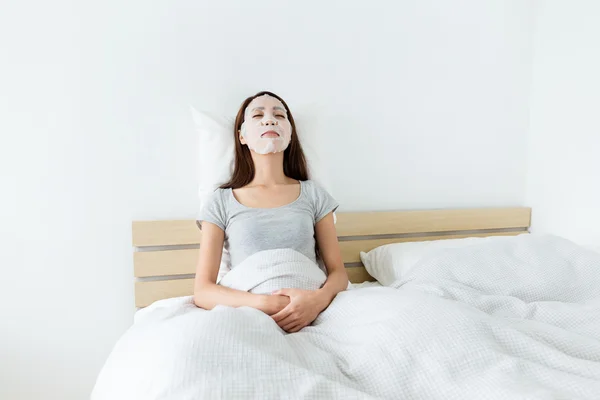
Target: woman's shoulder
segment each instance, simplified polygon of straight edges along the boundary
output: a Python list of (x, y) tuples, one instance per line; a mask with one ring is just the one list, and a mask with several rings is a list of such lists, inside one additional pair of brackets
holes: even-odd
[(323, 185), (318, 182), (319, 181), (312, 180), (308, 179), (310, 180), (302, 181), (303, 186), (309, 191), (311, 191), (315, 193), (322, 192), (327, 192)]
[(332, 199), (330, 192), (320, 182), (313, 180), (302, 181), (304, 186), (303, 191), (314, 201), (319, 202), (325, 199)]
[(214, 196), (217, 196), (224, 197), (226, 193), (227, 193), (232, 190), (229, 188), (225, 188), (217, 187), (213, 193)]
[(220, 207), (226, 205), (227, 201), (227, 195), (230, 190), (231, 189), (217, 188), (208, 196), (207, 197), (206, 202), (207, 206), (209, 204), (214, 206), (216, 205)]
[(217, 225), (223, 230), (226, 229), (228, 217), (228, 207), (226, 197), (226, 190), (218, 188), (206, 196), (205, 198), (201, 199), (201, 205), (199, 215), (197, 219), (198, 222), (206, 221)]
[(313, 180), (303, 181), (306, 189), (305, 191), (308, 201), (310, 202), (314, 212), (314, 222), (317, 223), (330, 212), (335, 211), (338, 207), (338, 203), (323, 186), (318, 182)]

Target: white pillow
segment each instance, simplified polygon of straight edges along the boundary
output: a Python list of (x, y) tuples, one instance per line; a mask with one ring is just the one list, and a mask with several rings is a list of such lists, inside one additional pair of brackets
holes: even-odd
[(194, 124), (199, 140), (199, 149), (198, 172), (199, 179), (198, 192), (200, 203), (200, 209), (203, 207), (206, 201), (217, 188), (229, 180), (233, 171), (235, 149), (234, 147), (233, 132), (234, 119), (222, 116), (215, 115), (204, 111), (200, 112), (191, 106), (191, 111)]
[(447, 239), (428, 241), (396, 243), (380, 246), (366, 253), (360, 251), (360, 258), (368, 273), (384, 286), (388, 286), (400, 279), (416, 265), (421, 260), (425, 257), (433, 255), (441, 251), (448, 249), (465, 247), (487, 241), (506, 239), (506, 236), (493, 236), (484, 238), (478, 237), (473, 237), (458, 239)]

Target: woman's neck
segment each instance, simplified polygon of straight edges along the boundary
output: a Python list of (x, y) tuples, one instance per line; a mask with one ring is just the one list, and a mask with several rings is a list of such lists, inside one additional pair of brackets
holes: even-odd
[(289, 179), (285, 176), (283, 166), (284, 152), (280, 152), (271, 154), (263, 155), (252, 152), (252, 158), (254, 163), (255, 171), (254, 177), (248, 186), (274, 186), (288, 183)]

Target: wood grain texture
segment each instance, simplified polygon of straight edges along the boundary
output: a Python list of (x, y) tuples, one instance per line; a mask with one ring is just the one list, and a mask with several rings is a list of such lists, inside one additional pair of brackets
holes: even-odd
[[(336, 227), (339, 237), (419, 233), (429, 233), (472, 230), (529, 228), (530, 224), (531, 208), (491, 208), (485, 209), (408, 211), (390, 212), (372, 212), (338, 213)], [(167, 220), (163, 221), (134, 221), (132, 225), (133, 245), (137, 247), (199, 244), (201, 235), (195, 220)]]
[(348, 275), (348, 279), (353, 283), (361, 283), (367, 281), (375, 281), (375, 278), (372, 277), (363, 266), (358, 267), (349, 267), (345, 269)]
[(194, 274), (195, 272), (199, 250), (197, 249), (184, 249), (182, 250), (170, 250), (154, 251), (138, 252), (134, 253), (134, 273), (135, 277), (145, 277), (175, 275)]
[(338, 214), (336, 227), (338, 236), (359, 236), (382, 235), (416, 233), (429, 233), (459, 231), (519, 228), (525, 229), (530, 226), (531, 208), (491, 208), (489, 209), (438, 210), (390, 212), (376, 212), (342, 213)]
[(191, 295), (193, 295), (194, 283), (194, 279), (182, 279), (172, 280), (135, 282), (135, 297), (136, 307), (145, 307), (156, 301), (169, 298)]
[(519, 231), (515, 232), (481, 233), (443, 235), (411, 237), (392, 238), (365, 240), (340, 241), (340, 248), (344, 263), (352, 263), (361, 262), (360, 255), (361, 251), (366, 252), (370, 251), (380, 246), (394, 243), (413, 242), (440, 240), (457, 239), (471, 237), (507, 236), (513, 236), (525, 233), (525, 231)]
[(139, 247), (152, 246), (184, 245), (195, 244), (199, 244), (201, 235), (200, 231), (196, 224), (196, 220), (166, 220), (164, 221), (133, 221), (132, 227), (133, 246)]

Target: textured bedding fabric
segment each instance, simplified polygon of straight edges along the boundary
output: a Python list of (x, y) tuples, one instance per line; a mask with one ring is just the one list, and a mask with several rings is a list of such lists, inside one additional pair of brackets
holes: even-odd
[(233, 399), (240, 398), (281, 399), (371, 399), (600, 399), (600, 255), (555, 237), (521, 236), (512, 240), (453, 250), (422, 260), (419, 266), (392, 287), (366, 287), (340, 293), (312, 325), (295, 334), (286, 334), (265, 314), (250, 308), (215, 307), (211, 312), (195, 308), (190, 297), (161, 301), (139, 312), (134, 324), (117, 343), (99, 375), (92, 396), (92, 400), (117, 399)]

